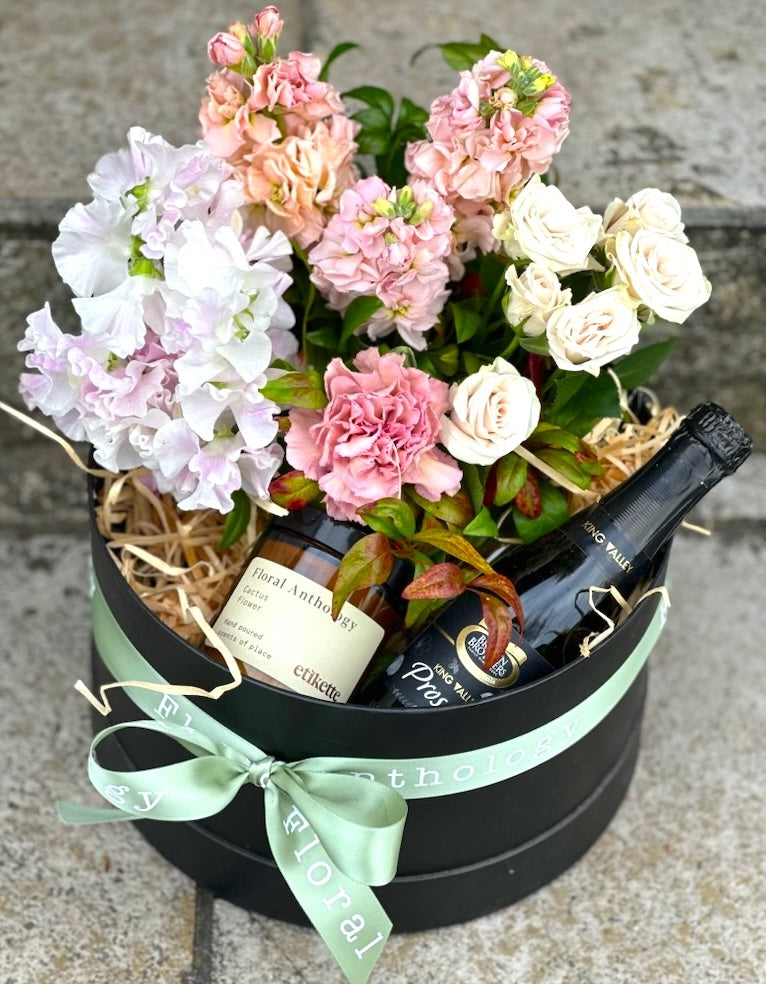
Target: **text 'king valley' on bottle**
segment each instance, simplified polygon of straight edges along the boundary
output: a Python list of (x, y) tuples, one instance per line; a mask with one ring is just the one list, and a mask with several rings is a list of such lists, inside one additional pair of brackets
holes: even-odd
[(610, 594), (593, 595), (591, 589), (615, 587), (624, 598), (649, 581), (657, 556), (694, 505), (725, 476), (733, 473), (750, 454), (752, 442), (737, 422), (719, 406), (708, 402), (693, 409), (657, 454), (599, 502), (575, 514), (566, 524), (530, 544), (508, 548), (492, 560), (494, 569), (514, 581), (524, 612), (524, 632), (491, 667), (485, 667), (487, 637), (478, 596), (470, 591), (448, 604), (392, 665), (380, 684), (384, 692), (374, 702), (381, 707), (434, 707), (465, 703), (502, 694), (508, 687), (528, 683), (580, 657), (583, 638), (604, 629), (607, 622), (591, 607), (589, 595), (600, 610), (613, 619), (619, 614), (619, 604)]

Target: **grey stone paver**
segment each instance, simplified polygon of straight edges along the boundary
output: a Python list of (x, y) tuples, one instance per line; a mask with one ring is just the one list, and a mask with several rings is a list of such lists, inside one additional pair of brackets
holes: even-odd
[(101, 800), (91, 789), (84, 771), (91, 731), (87, 703), (71, 688), (76, 679), (88, 673), (87, 545), (84, 537), (40, 536), (21, 539), (6, 534), (0, 537), (0, 709), (0, 745), (4, 762), (0, 779), (0, 867), (3, 876), (0, 897), (0, 979), (6, 984), (146, 984), (179, 981), (191, 964), (194, 929), (194, 885), (162, 861), (130, 825), (116, 824), (82, 828), (61, 826), (54, 809), (59, 798), (94, 803)]
[[(410, 66), (411, 55), (423, 45), (439, 41), (475, 39), (482, 30), (508, 45), (547, 61), (574, 93), (572, 132), (559, 158), (564, 188), (577, 200), (595, 205), (655, 182), (697, 203), (766, 206), (766, 177), (760, 164), (766, 151), (765, 48), (766, 8), (757, 0), (678, 2), (674, 0), (646, 0), (642, 3), (589, 0), (500, 5), (491, 0), (475, 0), (468, 6), (431, 0), (380, 4), (354, 0), (291, 1), (279, 4), (286, 21), (285, 47), (310, 45), (323, 53), (339, 40), (357, 40), (365, 47), (338, 62), (333, 76), (340, 88), (366, 83), (385, 85), (424, 104), (453, 82), (435, 51)], [(84, 177), (99, 154), (119, 146), (129, 125), (139, 123), (179, 143), (190, 140), (208, 65), (204, 45), (213, 31), (250, 17), (258, 5), (238, 0), (211, 4), (201, 0), (161, 8), (150, 0), (122, 4), (114, 0), (92, 0), (56, 5), (54, 20), (50, 0), (31, 0), (16, 12), (7, 7), (0, 21), (4, 101), (0, 113), (0, 198), (70, 198), (85, 193)]]

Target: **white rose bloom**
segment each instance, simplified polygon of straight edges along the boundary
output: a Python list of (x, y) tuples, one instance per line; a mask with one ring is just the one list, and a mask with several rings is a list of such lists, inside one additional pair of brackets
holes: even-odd
[(513, 259), (527, 258), (540, 263), (558, 275), (588, 269), (598, 269), (598, 265), (589, 254), (596, 242), (601, 230), (602, 218), (587, 207), (577, 209), (568, 201), (557, 187), (544, 185), (539, 176), (534, 175), (510, 204), (507, 212), (495, 218), (492, 232), (502, 243), (507, 254)]
[(562, 289), (559, 279), (545, 264), (531, 262), (520, 274), (513, 265), (506, 270), (506, 280), (510, 288), (510, 292), (506, 306), (506, 316), (510, 324), (516, 325), (526, 319), (523, 328), (524, 336), (538, 336), (544, 333), (549, 316), (557, 308), (571, 303), (571, 288)]
[(595, 376), (599, 375), (600, 368), (618, 357), (627, 354), (638, 341), (640, 328), (636, 307), (624, 285), (592, 293), (579, 303), (558, 309), (549, 318), (546, 331), (551, 355), (559, 368), (572, 371), (585, 371)]
[(645, 229), (668, 236), (684, 243), (688, 241), (684, 231), (684, 224), (681, 219), (681, 206), (672, 195), (654, 188), (645, 188), (631, 196), (624, 202), (617, 198), (606, 208), (603, 219), (604, 237), (611, 237), (622, 231), (634, 233), (640, 229)]
[(682, 324), (693, 311), (707, 301), (711, 292), (711, 285), (703, 273), (695, 249), (669, 236), (641, 228), (634, 234), (620, 231), (615, 237), (613, 261), (617, 275), (637, 301), (646, 306), (659, 317), (673, 323)]
[(449, 415), (442, 416), (440, 441), (456, 459), (465, 463), (490, 465), (519, 446), (532, 432), (538, 424), (540, 415), (540, 403), (531, 381), (520, 374), (515, 367), (502, 358), (496, 358), (492, 365), (483, 367), (460, 383), (451, 386)]

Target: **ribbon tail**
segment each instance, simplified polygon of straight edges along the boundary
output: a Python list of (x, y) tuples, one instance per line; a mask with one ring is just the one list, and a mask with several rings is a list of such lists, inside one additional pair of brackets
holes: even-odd
[(72, 825), (83, 825), (117, 821), (136, 820), (141, 818), (134, 815), (129, 814), (115, 807), (94, 807), (84, 806), (66, 801), (60, 801), (55, 804), (60, 821)]
[(307, 820), (285, 793), (271, 784), (266, 790), (266, 827), (270, 848), (281, 873), (305, 913), (323, 940), (350, 984), (366, 984), (391, 932), (392, 924), (371, 888), (344, 875), (334, 864)]

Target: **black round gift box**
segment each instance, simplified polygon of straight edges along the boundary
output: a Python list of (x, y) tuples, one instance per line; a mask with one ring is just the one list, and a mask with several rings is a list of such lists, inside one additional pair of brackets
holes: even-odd
[[(637, 758), (647, 682), (645, 666), (620, 701), (594, 729), (557, 755), (511, 779), (473, 791), (410, 801), (396, 879), (375, 891), (397, 931), (416, 931), (464, 921), (501, 909), (551, 881), (584, 854), (605, 829), (627, 791)], [(591, 656), (499, 698), (458, 707), (406, 710), (332, 704), (281, 690), (247, 679), (216, 701), (196, 699), (205, 712), (280, 760), (293, 761), (312, 756), (345, 756), (388, 759), (438, 756), (484, 748), (536, 729), (572, 709), (605, 682), (629, 656), (652, 620), (659, 600), (656, 595), (640, 605)], [(265, 832), (263, 790), (247, 784), (225, 810), (213, 817), (188, 823), (141, 820), (136, 828), (168, 861), (220, 897), (261, 914), (304, 925), (308, 922), (271, 858)], [(211, 689), (230, 680), (228, 670), (180, 638), (152, 614), (126, 582), (107, 549), (90, 510), (93, 568), (108, 607), (134, 646), (167, 681)], [(155, 732), (128, 729), (111, 738), (100, 759), (114, 769), (145, 769), (172, 761), (169, 740)], [(108, 725), (145, 717), (119, 688), (109, 693), (113, 709)], [(93, 679), (96, 687), (113, 681), (93, 646)], [(654, 581), (662, 584), (667, 563), (667, 550)], [(93, 727), (101, 731), (106, 719), (96, 715)]]

